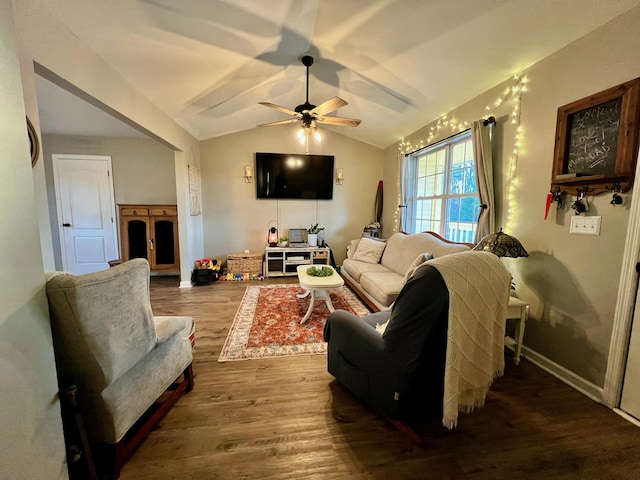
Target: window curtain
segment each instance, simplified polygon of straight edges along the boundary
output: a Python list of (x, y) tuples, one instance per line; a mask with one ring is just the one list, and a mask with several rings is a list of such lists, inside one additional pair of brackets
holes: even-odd
[(404, 232), (411, 233), (412, 226), (409, 223), (409, 218), (410, 216), (408, 210), (409, 206), (408, 203), (410, 194), (409, 193), (409, 169), (410, 157), (400, 152), (398, 154), (398, 167), (400, 174), (399, 188), (400, 196), (400, 205), (398, 205), (399, 212), (398, 215), (398, 230)]
[(481, 206), (476, 229), (475, 243), (477, 243), (484, 237), (495, 231), (495, 216), (492, 157), (490, 134), (490, 124), (485, 125), (483, 120), (473, 122), (471, 127), (473, 148), (476, 162), (476, 172), (479, 197)]

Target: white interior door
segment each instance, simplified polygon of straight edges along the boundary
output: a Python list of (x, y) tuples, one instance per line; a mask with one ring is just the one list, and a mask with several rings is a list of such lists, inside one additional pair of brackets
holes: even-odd
[(84, 274), (108, 268), (108, 261), (118, 258), (117, 233), (115, 218), (115, 206), (111, 170), (111, 156), (52, 155), (52, 160), (54, 175), (63, 269), (75, 274)]
[(640, 312), (640, 289), (636, 296), (636, 304), (631, 333), (624, 379), (620, 409), (640, 420)]

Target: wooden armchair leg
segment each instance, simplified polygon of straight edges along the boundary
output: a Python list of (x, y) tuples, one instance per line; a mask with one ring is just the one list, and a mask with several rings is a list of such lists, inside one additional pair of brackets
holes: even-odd
[(193, 368), (191, 363), (184, 372), (184, 376), (187, 381), (186, 390), (188, 392), (192, 391), (194, 387), (194, 381)]

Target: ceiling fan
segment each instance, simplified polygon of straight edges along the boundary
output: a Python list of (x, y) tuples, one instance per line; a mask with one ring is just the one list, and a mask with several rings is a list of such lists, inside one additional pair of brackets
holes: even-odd
[(301, 120), (301, 128), (304, 130), (314, 130), (314, 136), (317, 132), (316, 123), (322, 123), (331, 125), (356, 127), (361, 123), (361, 119), (356, 119), (331, 116), (326, 116), (327, 114), (347, 105), (346, 101), (338, 97), (334, 97), (317, 106), (309, 103), (309, 67), (313, 64), (314, 60), (311, 56), (306, 55), (301, 58), (302, 63), (306, 68), (306, 100), (304, 104), (299, 105), (293, 110), (268, 102), (259, 102), (260, 104), (277, 110), (292, 116), (296, 118), (289, 119), (258, 125), (259, 126), (271, 126), (297, 122)]

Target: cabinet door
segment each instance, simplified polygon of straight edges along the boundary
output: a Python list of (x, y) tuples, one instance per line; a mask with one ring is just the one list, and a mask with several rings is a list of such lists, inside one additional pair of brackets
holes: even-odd
[(148, 217), (122, 217), (122, 227), (123, 237), (122, 248), (124, 260), (130, 260), (136, 258), (144, 258), (149, 260), (150, 230)]
[(177, 269), (179, 265), (178, 233), (177, 224), (177, 218), (170, 216), (150, 217), (152, 235), (150, 245), (150, 268), (153, 270), (160, 270)]

